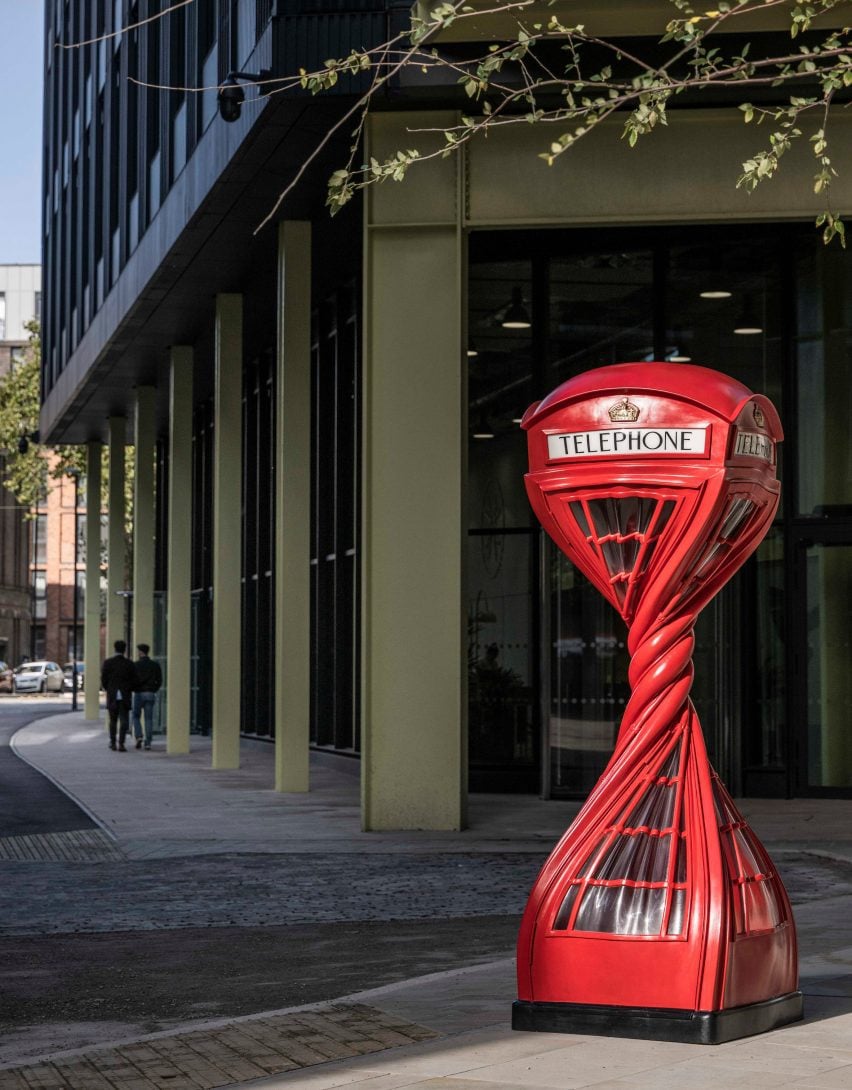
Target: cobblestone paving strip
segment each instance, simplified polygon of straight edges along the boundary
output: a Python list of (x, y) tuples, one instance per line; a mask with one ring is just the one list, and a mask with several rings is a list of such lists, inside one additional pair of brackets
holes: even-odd
[(0, 1090), (167, 1090), (203, 1090), (325, 1063), (437, 1038), (439, 1034), (428, 1028), (394, 1017), (363, 1004), (333, 1004), (312, 1010), (238, 1021), (225, 1026), (158, 1037), (36, 1064), (0, 1069)]
[[(104, 859), (98, 866), (82, 866), (62, 860), (34, 867), (14, 858), (3, 862), (0, 877), (0, 936), (39, 935), (76, 932), (146, 931), (190, 927), (243, 927), (305, 923), (520, 914), (545, 856), (514, 853), (480, 855), (432, 853), (408, 857), (391, 854), (309, 856), (301, 854), (241, 855), (225, 854), (148, 861)], [(151, 913), (151, 904), (160, 905), (160, 912)]]
[(109, 836), (98, 828), (43, 834), (24, 835), (0, 838), (0, 861), (29, 862), (99, 862), (123, 860), (125, 855)]

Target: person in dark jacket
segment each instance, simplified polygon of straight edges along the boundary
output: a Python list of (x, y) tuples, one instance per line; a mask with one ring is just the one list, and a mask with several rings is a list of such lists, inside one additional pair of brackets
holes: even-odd
[(136, 748), (141, 748), (143, 743), (143, 732), (142, 719), (144, 713), (144, 750), (151, 750), (153, 720), (156, 695), (162, 685), (162, 673), (160, 665), (149, 657), (150, 647), (143, 642), (137, 645), (140, 656), (134, 664), (133, 724)]
[(128, 730), (133, 688), (135, 679), (133, 663), (125, 656), (126, 644), (122, 639), (114, 642), (115, 655), (105, 660), (101, 670), (101, 687), (105, 690), (109, 720), (109, 748), (116, 751), (116, 738), (118, 726), (118, 751), (125, 752), (125, 741)]

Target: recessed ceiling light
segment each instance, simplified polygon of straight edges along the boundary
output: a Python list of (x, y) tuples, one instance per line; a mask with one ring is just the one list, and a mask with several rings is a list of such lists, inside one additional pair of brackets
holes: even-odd
[(732, 295), (731, 291), (721, 290), (707, 290), (699, 293), (701, 298), (706, 299), (726, 299), (731, 297)]
[(733, 333), (739, 335), (754, 335), (761, 334), (763, 331), (762, 327), (754, 325), (740, 325), (734, 328)]
[(521, 417), (515, 417), (513, 418), (512, 419), (512, 423), (517, 424), (521, 424), (523, 418)]
[(494, 438), (494, 433), (490, 431), (479, 430), (472, 433), (472, 438), (476, 440), (490, 440)]
[(472, 358), (478, 356), (478, 350), (471, 348), (467, 348), (467, 357)]
[(672, 355), (668, 357), (669, 362), (674, 362), (683, 363), (691, 361), (691, 357), (686, 355)]

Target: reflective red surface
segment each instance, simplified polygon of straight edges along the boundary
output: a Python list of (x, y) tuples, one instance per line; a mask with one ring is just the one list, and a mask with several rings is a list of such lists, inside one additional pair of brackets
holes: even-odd
[(690, 699), (695, 617), (757, 547), (772, 522), (780, 497), (775, 465), (782, 428), (772, 403), (722, 374), (686, 363), (615, 364), (568, 381), (525, 414), (531, 468), (525, 480), (532, 507), (554, 541), (622, 615), (629, 627), (631, 693), (611, 760), (578, 816), (547, 861), (531, 893), (517, 944), (520, 1000), (717, 1011), (782, 996), (797, 989), (796, 936), (788, 898), (770, 860), (709, 764), (697, 715)]

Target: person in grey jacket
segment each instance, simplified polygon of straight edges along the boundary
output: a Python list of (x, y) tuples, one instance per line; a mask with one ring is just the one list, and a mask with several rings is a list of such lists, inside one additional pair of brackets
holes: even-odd
[(134, 664), (133, 725), (136, 749), (140, 749), (143, 744), (143, 727), (142, 720), (144, 715), (144, 750), (151, 750), (153, 720), (156, 696), (162, 685), (162, 673), (160, 665), (149, 656), (150, 648), (148, 644), (141, 643), (136, 646), (141, 655)]

